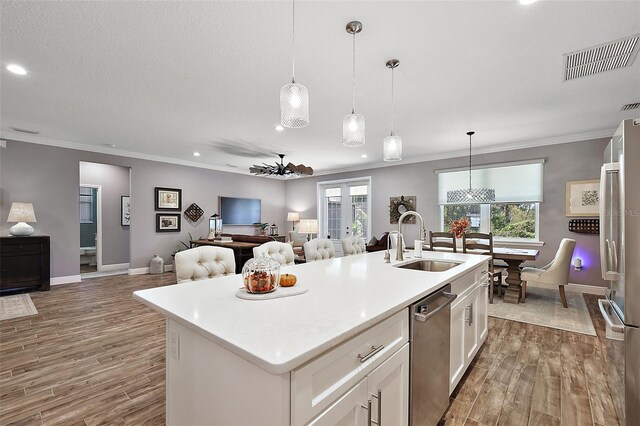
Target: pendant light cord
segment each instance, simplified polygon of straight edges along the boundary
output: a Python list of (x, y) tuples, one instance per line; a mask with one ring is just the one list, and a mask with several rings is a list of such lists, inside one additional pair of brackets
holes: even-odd
[(394, 71), (395, 67), (392, 67), (391, 70), (392, 77), (391, 94), (391, 98), (392, 102), (391, 103), (391, 135), (394, 135)]
[(295, 0), (292, 0), (292, 16), (293, 14), (292, 23), (292, 83), (295, 83)]
[(469, 138), (469, 192), (471, 192), (472, 188), (471, 176), (472, 170), (471, 155), (472, 157), (471, 144), (471, 139), (472, 135), (470, 133)]
[(356, 70), (355, 47), (355, 36), (356, 34), (354, 30), (353, 37), (353, 64), (352, 85), (352, 114), (355, 114), (355, 110), (356, 90), (356, 84), (355, 80)]

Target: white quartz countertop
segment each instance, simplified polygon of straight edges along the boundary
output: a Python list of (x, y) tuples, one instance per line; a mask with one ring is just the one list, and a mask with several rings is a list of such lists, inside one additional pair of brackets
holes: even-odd
[[(427, 272), (397, 268), (383, 261), (383, 251), (313, 262), (281, 268), (281, 273), (293, 273), (298, 277), (298, 285), (309, 287), (309, 291), (301, 295), (267, 300), (243, 300), (234, 295), (242, 285), (241, 274), (138, 291), (134, 292), (134, 298), (274, 375), (288, 372), (431, 293), (487, 260), (487, 256), (429, 252), (423, 252), (422, 259), (456, 260), (465, 262), (445, 272)], [(404, 261), (409, 261), (411, 253), (406, 253)]]

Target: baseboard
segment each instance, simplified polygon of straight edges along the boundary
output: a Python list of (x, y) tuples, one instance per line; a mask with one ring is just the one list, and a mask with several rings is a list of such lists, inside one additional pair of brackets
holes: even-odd
[[(143, 268), (137, 268), (129, 269), (129, 275), (137, 275), (148, 274), (150, 273), (150, 269), (149, 267), (145, 267)], [(164, 272), (168, 272), (173, 271), (173, 266), (174, 265), (170, 264), (168, 265), (164, 265)]]
[(145, 267), (141, 268), (129, 268), (129, 270), (128, 274), (134, 276), (132, 275), (137, 275), (148, 274), (149, 272), (149, 267)]
[[(582, 284), (568, 283), (565, 287), (566, 292), (567, 291), (588, 294), (600, 295), (604, 296), (607, 289), (606, 287), (587, 285)], [(558, 286), (553, 284), (541, 283), (532, 281), (527, 283), (528, 286), (534, 287), (538, 287), (550, 289), (558, 289)]]
[(116, 264), (102, 265), (100, 272), (106, 272), (120, 270), (129, 269), (130, 265), (129, 263), (119, 263), (121, 264)]
[(594, 286), (581, 284), (570, 283), (566, 286), (566, 290), (576, 292), (587, 294), (592, 294), (604, 296), (606, 292), (607, 287)]
[(54, 277), (50, 278), (50, 285), (58, 285), (72, 283), (80, 282), (81, 280), (81, 275), (74, 275), (70, 276)]

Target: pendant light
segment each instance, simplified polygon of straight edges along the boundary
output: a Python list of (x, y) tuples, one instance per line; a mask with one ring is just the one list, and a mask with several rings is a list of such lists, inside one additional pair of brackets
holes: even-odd
[(394, 69), (399, 66), (399, 59), (391, 59), (386, 62), (386, 67), (391, 69), (391, 130), (390, 135), (383, 140), (383, 160), (389, 162), (400, 161), (402, 158), (402, 138), (394, 134)]
[(297, 128), (306, 127), (309, 123), (309, 96), (307, 88), (303, 85), (295, 82), (295, 0), (293, 0), (292, 9), (293, 14), (292, 25), (292, 82), (283, 86), (280, 91), (281, 122), (282, 126), (289, 128)]
[(365, 118), (363, 115), (355, 113), (355, 100), (356, 96), (355, 75), (355, 34), (362, 32), (362, 23), (358, 21), (351, 21), (346, 26), (346, 30), (348, 33), (353, 35), (353, 64), (352, 87), (353, 91), (352, 96), (352, 112), (344, 117), (343, 122), (343, 145), (349, 147), (358, 147), (365, 144)]
[(490, 203), (495, 201), (495, 189), (487, 188), (472, 188), (471, 174), (472, 170), (471, 153), (471, 138), (475, 133), (473, 130), (466, 133), (469, 137), (469, 188), (467, 189), (452, 190), (447, 192), (447, 204), (481, 204)]

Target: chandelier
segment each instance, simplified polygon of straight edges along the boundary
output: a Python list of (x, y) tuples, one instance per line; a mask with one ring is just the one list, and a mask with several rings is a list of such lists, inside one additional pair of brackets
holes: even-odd
[(460, 189), (447, 191), (447, 204), (480, 204), (495, 202), (495, 189), (487, 188), (472, 188), (472, 181), (471, 138), (475, 133), (473, 130), (466, 133), (469, 137), (469, 189)]
[(276, 166), (264, 163), (261, 165), (255, 165), (249, 168), (249, 171), (254, 174), (260, 176), (270, 176), (283, 177), (287, 178), (291, 177), (310, 176), (314, 174), (313, 169), (302, 164), (296, 165), (290, 162), (285, 166), (283, 162), (284, 154), (277, 154), (280, 158), (280, 163), (275, 163)]

